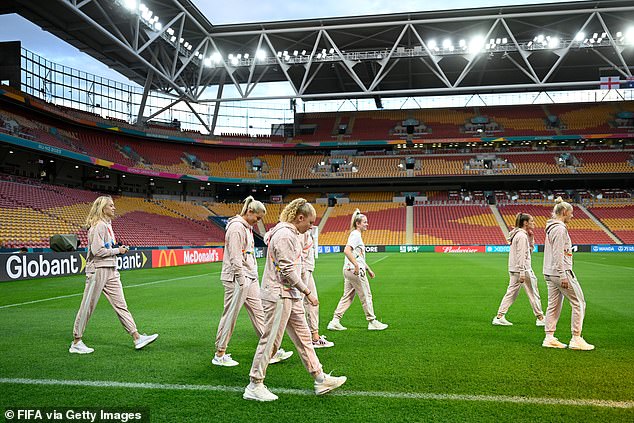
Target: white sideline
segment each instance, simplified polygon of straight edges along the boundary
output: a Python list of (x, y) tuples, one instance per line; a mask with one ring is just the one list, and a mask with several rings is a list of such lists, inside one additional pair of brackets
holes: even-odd
[[(626, 409), (634, 408), (634, 402), (592, 399), (570, 399), (491, 395), (440, 394), (368, 391), (344, 391), (334, 391), (330, 395), (344, 397), (369, 397), (403, 399), (424, 400), (455, 401), (490, 402), (527, 404), (546, 405), (581, 406), (601, 407), (605, 408)], [(78, 386), (104, 388), (119, 388), (188, 391), (207, 391), (239, 393), (244, 391), (244, 387), (213, 385), (170, 384), (103, 381), (38, 379), (19, 378), (0, 378), (0, 384), (40, 385), (59, 386)], [(291, 395), (314, 396), (314, 391), (308, 390), (277, 388), (273, 388), (272, 392)]]
[[(83, 292), (80, 293), (78, 293), (48, 298), (18, 303), (0, 306), (0, 310), (1, 309), (20, 306), (55, 300), (60, 299), (68, 298), (78, 296), (82, 296)], [(125, 289), (144, 286), (166, 282), (194, 278), (216, 274), (218, 274), (221, 272), (215, 272), (211, 273), (204, 273), (204, 274), (188, 276), (161, 280), (126, 286), (122, 287)]]

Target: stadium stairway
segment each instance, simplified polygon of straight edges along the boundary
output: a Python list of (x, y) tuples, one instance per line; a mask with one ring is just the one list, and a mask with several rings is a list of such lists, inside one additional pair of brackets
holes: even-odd
[(413, 220), (414, 220), (413, 216), (414, 216), (413, 206), (407, 206), (406, 209), (406, 244), (411, 245), (413, 244), (414, 235), (414, 225)]
[(623, 242), (616, 236), (598, 219), (586, 208), (582, 205), (580, 204), (576, 204), (577, 207), (584, 211), (589, 218), (600, 228), (617, 244), (623, 244)]
[(503, 233), (504, 233), (505, 238), (507, 238), (509, 233), (508, 227), (507, 226), (501, 214), (498, 209), (495, 205), (489, 205), (490, 208)]
[(319, 224), (318, 225), (318, 230), (320, 234), (326, 224), (327, 221), (333, 209), (334, 208), (329, 206), (324, 213), (324, 214)]

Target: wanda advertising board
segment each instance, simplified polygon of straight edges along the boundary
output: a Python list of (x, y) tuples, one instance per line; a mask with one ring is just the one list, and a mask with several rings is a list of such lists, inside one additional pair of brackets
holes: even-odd
[(223, 257), (223, 248), (199, 248), (195, 249), (188, 249), (152, 250), (152, 267), (157, 268), (195, 264), (208, 263), (222, 261)]

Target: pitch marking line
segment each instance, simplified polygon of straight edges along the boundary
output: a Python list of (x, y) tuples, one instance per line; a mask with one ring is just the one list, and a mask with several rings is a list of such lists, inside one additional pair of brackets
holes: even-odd
[[(82, 296), (83, 292), (80, 293), (78, 293), (48, 298), (18, 303), (1, 306), (0, 305), (0, 309), (2, 309), (44, 302), (60, 299), (69, 298), (71, 297)], [(138, 284), (125, 286), (123, 288), (125, 289), (150, 285), (166, 282), (188, 279), (211, 275), (215, 274), (219, 274), (219, 272), (215, 272), (213, 273), (208, 273), (197, 275), (166, 279)]]
[[(634, 408), (634, 401), (619, 401), (592, 399), (574, 399), (489, 395), (472, 395), (448, 394), (387, 392), (373, 391), (335, 391), (329, 395), (344, 397), (368, 397), (402, 399), (453, 401), (489, 402), (548, 405), (579, 406), (583, 407), (587, 406), (620, 409), (629, 409)], [(243, 392), (244, 387), (213, 385), (168, 384), (101, 381), (66, 380), (16, 378), (0, 378), (0, 384), (40, 385), (57, 386), (80, 386), (87, 387), (110, 388), (151, 389), (158, 390), (230, 392), (235, 393)], [(314, 391), (307, 390), (279, 388), (273, 390), (273, 392), (291, 395), (308, 396), (314, 396)]]

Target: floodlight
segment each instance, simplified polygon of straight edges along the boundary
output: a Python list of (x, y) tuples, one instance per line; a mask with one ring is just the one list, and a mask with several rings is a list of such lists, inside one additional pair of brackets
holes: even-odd
[(156, 22), (154, 25), (155, 29), (158, 31), (160, 31), (162, 28), (163, 27), (161, 23), (160, 22)]
[(212, 58), (214, 62), (218, 62), (222, 61), (222, 57), (220, 53), (218, 52), (214, 52), (211, 57)]
[(124, 1), (124, 5), (128, 10), (132, 11), (136, 11), (137, 5), (137, 4), (136, 0), (126, 0)]
[(256, 52), (256, 58), (260, 60), (264, 60), (267, 56), (266, 52), (263, 50), (262, 49), (258, 49)]
[(555, 48), (559, 46), (560, 42), (559, 38), (557, 37), (553, 37), (549, 40), (548, 45), (551, 48)]
[(584, 40), (585, 36), (585, 33), (583, 32), (578, 32), (576, 36), (575, 37), (575, 41), (581, 42), (580, 41)]
[(244, 57), (245, 60), (249, 58), (249, 54), (247, 52), (246, 54), (245, 52)]
[(169, 27), (171, 28), (169, 28), (165, 31), (170, 35), (174, 35), (174, 31), (173, 28)]
[(452, 44), (450, 39), (446, 39), (444, 40), (443, 41), (443, 48), (447, 49), (451, 47)]
[(430, 49), (434, 49), (436, 46), (437, 45), (435, 40), (433, 39), (431, 40), (429, 40), (427, 44)]

